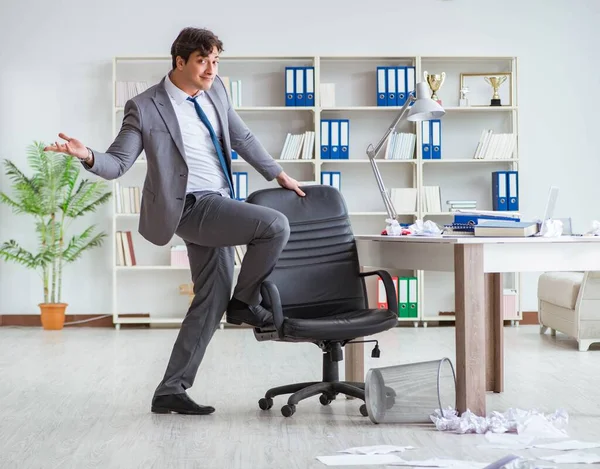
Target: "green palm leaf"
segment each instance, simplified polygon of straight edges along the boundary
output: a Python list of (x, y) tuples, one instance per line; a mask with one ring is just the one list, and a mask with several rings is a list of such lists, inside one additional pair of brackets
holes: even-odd
[(4, 243), (0, 246), (0, 257), (7, 261), (13, 261), (31, 269), (36, 269), (45, 265), (52, 261), (53, 254), (46, 250), (35, 255), (24, 249), (14, 240), (10, 240)]
[(86, 251), (92, 248), (100, 246), (107, 234), (103, 233), (93, 235), (93, 231), (96, 226), (91, 226), (79, 235), (73, 236), (69, 242), (66, 249), (63, 251), (62, 256), (66, 263), (70, 263), (76, 260)]

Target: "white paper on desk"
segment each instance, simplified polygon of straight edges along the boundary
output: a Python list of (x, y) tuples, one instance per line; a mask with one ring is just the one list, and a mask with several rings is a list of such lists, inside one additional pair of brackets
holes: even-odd
[(390, 465), (403, 460), (392, 454), (376, 454), (372, 455), (356, 454), (343, 454), (345, 455), (321, 456), (317, 457), (318, 460), (328, 466), (353, 465)]
[(480, 462), (457, 460), (447, 459), (431, 458), (433, 459), (421, 460), (402, 460), (399, 462), (392, 463), (389, 465), (396, 466), (427, 467), (434, 467), (458, 469), (484, 469), (489, 464)]
[(582, 453), (572, 452), (568, 453), (538, 458), (541, 459), (551, 461), (557, 463), (584, 463), (591, 464), (600, 462), (600, 455), (596, 454), (588, 453)]
[(550, 449), (563, 451), (578, 450), (585, 449), (596, 448), (600, 447), (600, 443), (578, 441), (576, 440), (570, 440), (566, 441), (544, 444), (536, 444), (531, 446), (537, 448)]
[(370, 455), (381, 454), (387, 454), (395, 452), (404, 452), (405, 450), (414, 449), (414, 447), (410, 446), (379, 445), (373, 446), (355, 447), (343, 450), (337, 451), (341, 453), (360, 454)]

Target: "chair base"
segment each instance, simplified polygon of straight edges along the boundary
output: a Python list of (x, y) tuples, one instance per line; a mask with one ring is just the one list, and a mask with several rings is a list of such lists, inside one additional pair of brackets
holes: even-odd
[[(328, 405), (340, 394), (360, 399), (365, 401), (365, 384), (360, 382), (348, 382), (339, 380), (339, 370), (338, 363), (343, 359), (342, 344), (338, 341), (332, 341), (318, 344), (323, 351), (323, 372), (322, 381), (304, 382), (275, 387), (270, 389), (265, 393), (265, 397), (259, 400), (260, 409), (267, 410), (273, 406), (273, 397), (285, 394), (291, 394), (286, 404), (281, 409), (283, 416), (288, 417), (295, 413), (296, 406), (300, 401), (316, 395), (321, 394), (320, 399), (321, 405)], [(364, 416), (368, 416), (366, 406), (362, 404), (359, 412)]]
[[(300, 401), (316, 395), (321, 394), (319, 400), (322, 405), (329, 405), (340, 394), (360, 399), (364, 401), (365, 398), (364, 383), (338, 381), (330, 382), (321, 381), (319, 382), (308, 382), (298, 383), (280, 386), (270, 389), (265, 393), (265, 397), (259, 400), (259, 407), (264, 410), (270, 409), (273, 404), (273, 398), (280, 395), (291, 394), (287, 400), (287, 404), (282, 407), (281, 411), (285, 418), (295, 414), (296, 406)], [(367, 416), (366, 406), (364, 404), (360, 406), (360, 411), (363, 416)]]

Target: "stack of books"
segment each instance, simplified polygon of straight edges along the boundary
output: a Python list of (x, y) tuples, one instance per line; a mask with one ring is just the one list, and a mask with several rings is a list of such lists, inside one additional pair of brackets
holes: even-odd
[(442, 212), (441, 203), (441, 194), (439, 186), (424, 186), (422, 193), (422, 208), (423, 212), (438, 213)]
[(300, 159), (304, 160), (313, 159), (313, 152), (315, 135), (315, 131), (307, 131), (302, 134), (295, 134), (287, 133), (282, 150), (280, 155), (280, 159), (285, 160), (296, 160)]
[(484, 129), (482, 132), (473, 157), (475, 159), (511, 159), (516, 147), (516, 135), (513, 133), (504, 133), (494, 134), (492, 130), (488, 129)]
[(390, 160), (401, 160), (414, 159), (414, 152), (416, 144), (416, 135), (412, 133), (400, 133), (393, 131), (386, 141), (385, 150), (383, 159)]
[(526, 221), (521, 221), (519, 214), (507, 214), (500, 212), (496, 213), (491, 211), (474, 211), (470, 212), (464, 211), (455, 213), (453, 223), (445, 225), (444, 235), (471, 235), (485, 237), (527, 237), (535, 235), (539, 232), (539, 226), (536, 222)]
[(476, 200), (447, 200), (446, 204), (449, 206), (449, 212), (453, 212), (461, 210), (465, 210), (476, 209)]
[(234, 108), (242, 107), (242, 80), (232, 80), (227, 76), (221, 76), (224, 85)]
[(390, 188), (390, 198), (395, 209), (398, 214), (409, 213), (415, 213), (417, 206), (416, 204), (417, 200), (417, 188)]
[(527, 237), (535, 235), (540, 231), (537, 222), (505, 221), (507, 220), (480, 220), (474, 228), (474, 235), (484, 237)]

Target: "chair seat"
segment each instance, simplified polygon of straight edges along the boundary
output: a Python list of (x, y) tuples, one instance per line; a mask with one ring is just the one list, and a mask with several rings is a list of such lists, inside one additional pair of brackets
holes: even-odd
[(538, 298), (549, 303), (569, 309), (574, 310), (577, 298), (584, 276), (584, 272), (546, 272), (539, 277), (538, 286)]
[(378, 333), (389, 329), (397, 324), (398, 317), (388, 309), (361, 309), (324, 318), (313, 319), (285, 318), (283, 326), (284, 336), (291, 338), (317, 340), (347, 340)]

